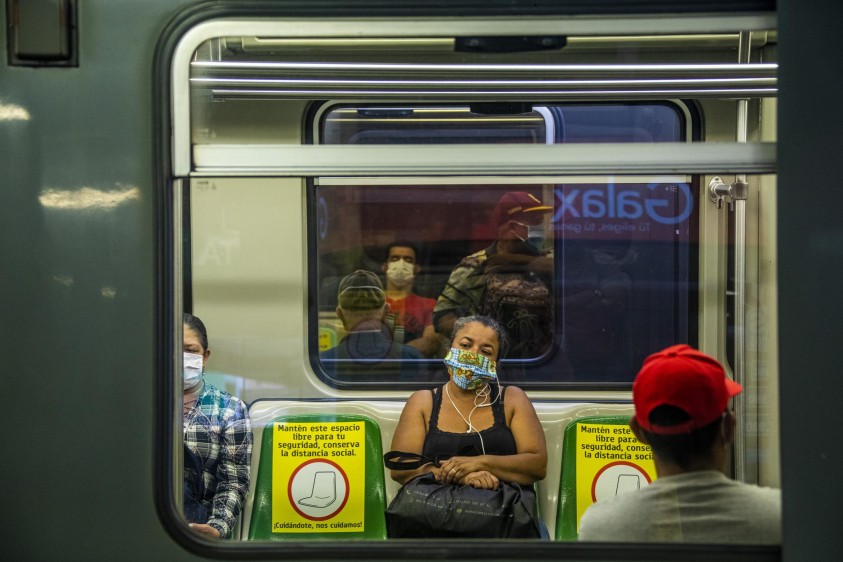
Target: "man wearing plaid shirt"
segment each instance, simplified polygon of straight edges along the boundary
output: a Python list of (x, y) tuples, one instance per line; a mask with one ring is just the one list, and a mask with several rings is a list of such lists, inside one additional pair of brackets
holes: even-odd
[(191, 521), (190, 525), (195, 531), (211, 537), (230, 538), (249, 488), (250, 467), (253, 437), (247, 409), (243, 401), (203, 381), (201, 377), (207, 358), (210, 354), (205, 327), (201, 320), (189, 314), (184, 315), (185, 390), (184, 401), (184, 441), (187, 448), (199, 461), (202, 467), (201, 475), (204, 492), (199, 501), (207, 510), (209, 517), (206, 521)]

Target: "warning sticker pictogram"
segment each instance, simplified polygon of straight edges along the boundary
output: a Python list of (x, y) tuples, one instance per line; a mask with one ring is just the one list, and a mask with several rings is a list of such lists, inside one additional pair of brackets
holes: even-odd
[(641, 489), (651, 483), (650, 476), (638, 465), (625, 461), (618, 461), (609, 464), (600, 469), (595, 476), (592, 484), (591, 493), (592, 503)]
[(289, 480), (288, 497), (290, 504), (301, 516), (314, 521), (322, 521), (331, 518), (343, 509), (348, 500), (349, 494), (348, 477), (340, 466), (334, 462), (327, 459), (313, 459), (304, 463), (294, 470)]

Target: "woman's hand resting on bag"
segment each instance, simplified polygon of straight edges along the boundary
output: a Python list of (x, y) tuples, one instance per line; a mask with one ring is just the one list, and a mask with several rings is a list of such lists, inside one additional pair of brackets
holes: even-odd
[(499, 479), (489, 472), (484, 470), (485, 471), (478, 471), (470, 473), (464, 477), (460, 483), (466, 485), (476, 488), (493, 490), (497, 490), (499, 486)]
[(438, 473), (435, 478), (441, 483), (452, 483), (457, 484), (461, 483), (462, 479), (470, 473), (486, 469), (479, 461), (482, 456), (471, 457), (455, 456), (441, 462)]
[(484, 468), (482, 461), (484, 455), (474, 457), (453, 457), (443, 462), (439, 468), (432, 467), (431, 471), (438, 482), (443, 483), (450, 483), (458, 485), (468, 485), (476, 488), (494, 490), (499, 488), (499, 479), (493, 474)]
[[(486, 458), (485, 454), (477, 456), (458, 456), (452, 457), (441, 463), (438, 473), (434, 472), (436, 479), (441, 483), (468, 484), (465, 479), (468, 475), (480, 472), (487, 472), (487, 468), (484, 463)], [(487, 488), (487, 486), (474, 486), (479, 487)], [(497, 482), (497, 477), (493, 477)]]

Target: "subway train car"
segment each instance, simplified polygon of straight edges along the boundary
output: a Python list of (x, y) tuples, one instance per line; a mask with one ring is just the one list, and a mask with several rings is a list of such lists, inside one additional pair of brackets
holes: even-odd
[[(5, 60), (0, 65), (2, 382), (12, 423), (2, 474), (6, 487), (1, 535), (10, 560), (213, 559), (331, 560), (335, 559), (840, 560), (841, 455), (835, 414), (842, 396), (837, 354), (843, 306), (837, 291), (843, 268), (837, 147), (843, 145), (843, 110), (836, 99), (842, 67), (835, 46), (843, 11), (831, 0), (714, 2), (455, 1), (451, 2), (321, 1), (3, 0)], [(451, 274), (462, 259), (492, 246), (499, 236), (500, 201), (529, 196), (543, 215), (523, 236), (548, 265), (525, 276), (544, 290), (532, 300), (500, 283), (495, 309), (514, 344), (499, 366), (500, 381), (523, 388), (533, 403), (548, 444), (547, 476), (534, 486), (549, 540), (387, 539), (383, 512), (400, 489), (382, 465), (409, 394), (445, 383), (448, 317), (432, 304), (457, 298)], [(727, 464), (731, 478), (783, 491), (781, 545), (579, 542), (576, 537), (582, 512), (594, 502), (645, 486), (656, 477), (650, 452), (629, 436), (632, 380), (647, 355), (677, 342), (690, 344), (717, 358), (745, 391), (733, 401), (739, 427)], [(248, 492), (231, 538), (213, 541), (191, 530), (183, 515), (183, 313), (200, 316), (208, 330), (205, 381), (245, 401), (254, 439)], [(392, 247), (410, 251), (412, 289), (427, 312), (424, 320), (396, 300), (383, 330), (392, 346), (411, 345), (403, 358), (334, 353), (348, 337), (340, 300), (346, 275), (364, 269), (387, 285)]]

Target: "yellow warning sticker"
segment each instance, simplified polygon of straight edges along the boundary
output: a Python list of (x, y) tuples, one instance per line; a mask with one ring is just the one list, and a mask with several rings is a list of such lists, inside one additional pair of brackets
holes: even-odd
[(365, 446), (365, 422), (315, 422), (301, 423), (279, 422), (274, 424), (273, 441), (272, 492), (272, 530), (279, 533), (360, 532), (364, 530)]
[(577, 425), (576, 473), (577, 523), (578, 532), (581, 517), (587, 508), (595, 502), (626, 493), (638, 490), (647, 486), (657, 477), (650, 446), (638, 441), (628, 426), (615, 424), (583, 424)]

